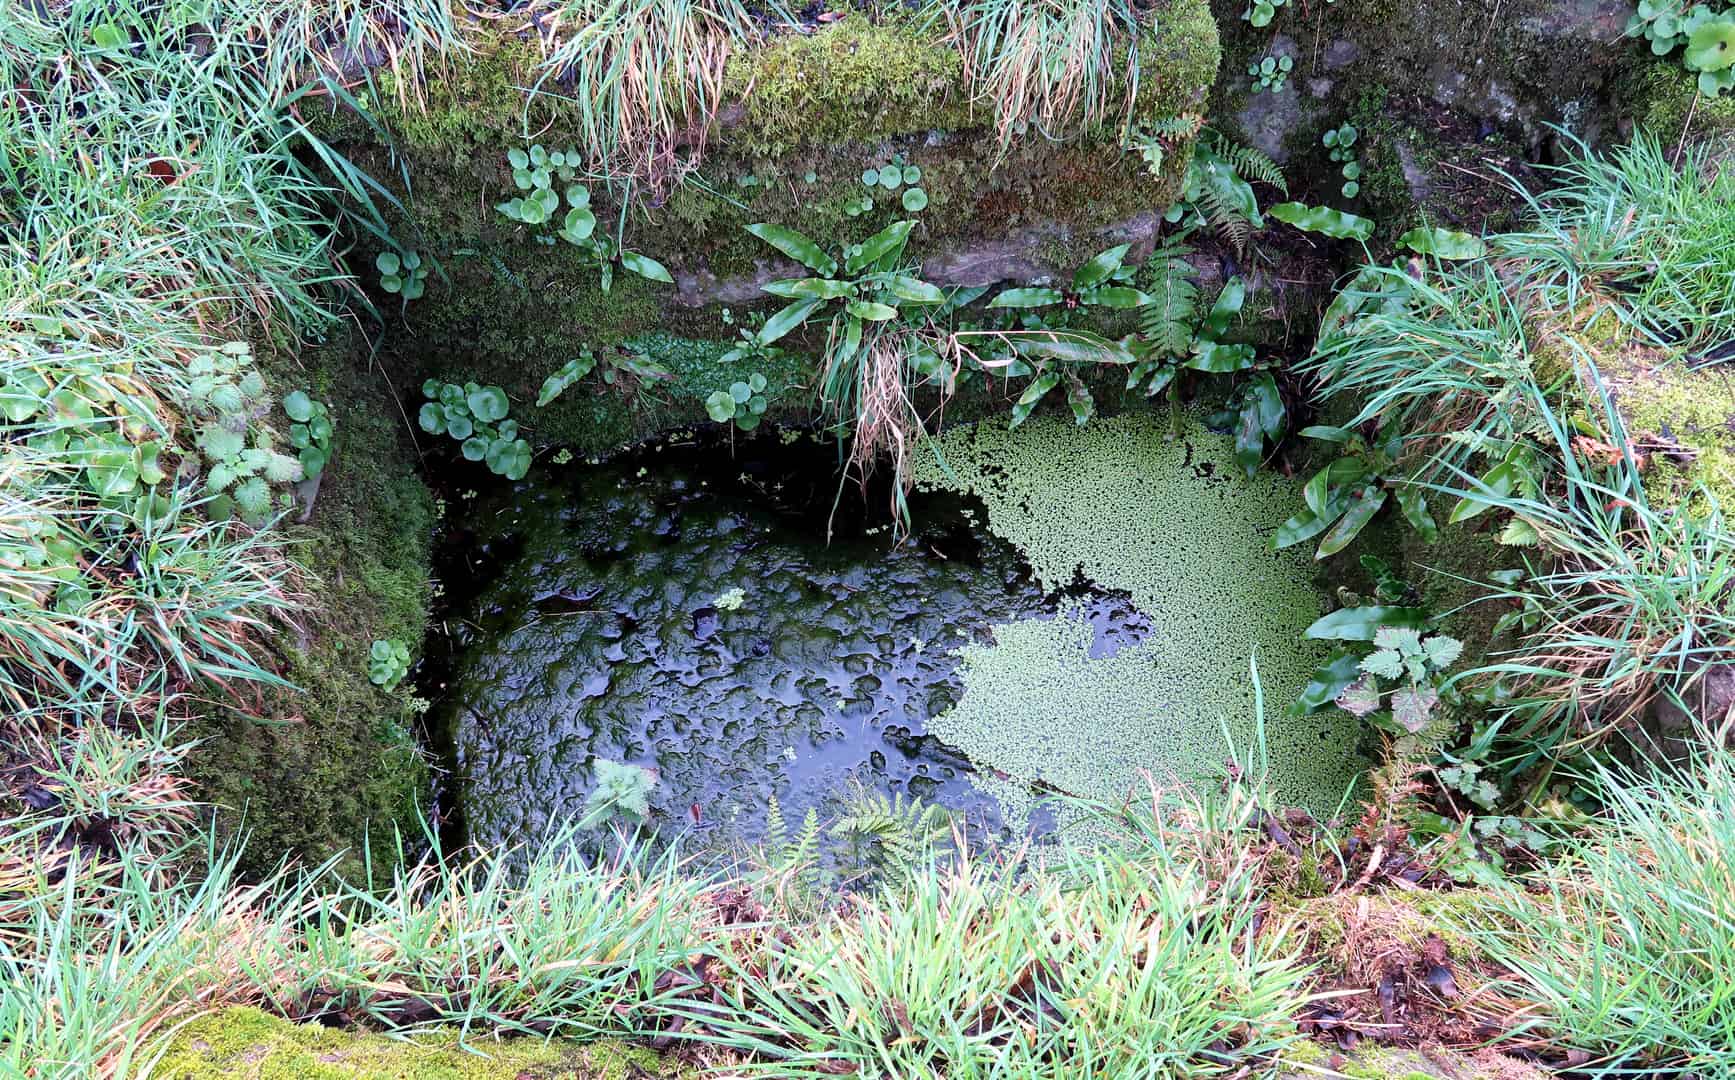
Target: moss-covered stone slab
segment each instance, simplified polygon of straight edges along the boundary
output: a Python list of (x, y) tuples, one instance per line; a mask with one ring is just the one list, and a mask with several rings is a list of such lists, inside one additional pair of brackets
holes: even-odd
[(163, 1051), (158, 1065), (150, 1074), (160, 1080), (538, 1080), (647, 1080), (690, 1076), (691, 1071), (650, 1051), (613, 1041), (579, 1042), (518, 1037), (498, 1039), (475, 1035), (464, 1041), (453, 1031), (407, 1038), (349, 1032), (293, 1022), (251, 1008), (235, 1007), (196, 1020), (179, 1030)]

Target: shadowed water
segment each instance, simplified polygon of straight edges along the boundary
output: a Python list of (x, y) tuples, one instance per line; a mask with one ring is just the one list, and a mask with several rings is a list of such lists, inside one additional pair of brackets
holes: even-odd
[[(922, 733), (927, 719), (954, 703), (959, 692), (953, 648), (987, 638), (992, 624), (1054, 611), (1012, 547), (973, 525), (969, 505), (951, 494), (916, 496), (914, 534), (900, 541), (867, 514), (857, 488), (837, 492), (832, 452), (806, 440), (790, 447), (763, 437), (734, 447), (666, 446), (605, 464), (539, 468), (530, 481), (471, 508), (470, 564), (447, 575), (488, 577), (464, 607), (467, 647), (458, 658), (437, 714), (452, 738), (458, 798), (471, 839), (501, 842), (535, 837), (555, 818), (579, 813), (591, 784), (591, 762), (600, 756), (656, 768), (660, 779), (652, 801), (655, 823), (755, 837), (773, 792), (791, 819), (848, 790), (852, 779), (941, 801), (988, 825), (998, 823), (995, 804), (966, 781), (967, 762)], [(1087, 601), (1104, 651), (1138, 639), (1147, 624), (1123, 599), (1096, 595)], [(740, 588), (739, 608), (718, 599)]]

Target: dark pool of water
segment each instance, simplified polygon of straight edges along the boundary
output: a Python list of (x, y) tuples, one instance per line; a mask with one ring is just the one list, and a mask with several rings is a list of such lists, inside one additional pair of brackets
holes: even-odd
[[(451, 761), (449, 801), (469, 839), (486, 842), (535, 840), (554, 820), (581, 812), (598, 756), (657, 769), (652, 824), (750, 840), (759, 834), (773, 793), (793, 821), (815, 806), (825, 815), (856, 782), (939, 801), (997, 830), (996, 804), (968, 783), (969, 762), (923, 733), (927, 719), (952, 704), (960, 691), (952, 650), (1010, 619), (1052, 613), (1059, 598), (1042, 594), (1014, 549), (979, 528), (980, 511), (954, 495), (912, 496), (913, 534), (897, 540), (882, 514), (883, 492), (838, 485), (835, 448), (806, 439), (791, 443), (769, 434), (728, 444), (672, 440), (602, 464), (538, 462), (529, 480), (517, 485), (476, 482), (485, 494), (468, 500), (449, 490), (456, 527), (443, 564), (448, 655), (434, 662), (432, 728)], [(1087, 601), (1104, 652), (1141, 638), (1148, 624), (1123, 598), (1090, 594)], [(723, 598), (741, 589), (738, 608)]]

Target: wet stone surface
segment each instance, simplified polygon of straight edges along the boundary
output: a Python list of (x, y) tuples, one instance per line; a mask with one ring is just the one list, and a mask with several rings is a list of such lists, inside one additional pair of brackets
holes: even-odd
[[(911, 504), (917, 531), (901, 542), (867, 515), (854, 485), (837, 492), (834, 451), (806, 440), (789, 447), (768, 436), (731, 447), (668, 446), (599, 465), (542, 465), (527, 482), (468, 504), (469, 535), (446, 573), (448, 592), (463, 593), (447, 624), (461, 627), (460, 646), (432, 718), (451, 739), (457, 799), (470, 839), (486, 842), (534, 840), (555, 820), (581, 811), (597, 756), (657, 769), (652, 823), (663, 828), (697, 826), (715, 838), (755, 838), (773, 792), (792, 821), (850, 790), (853, 780), (942, 802), (995, 829), (996, 804), (968, 783), (966, 761), (923, 733), (926, 720), (954, 703), (960, 691), (952, 649), (988, 638), (993, 623), (1054, 612), (1058, 597), (1044, 597), (1013, 548), (979, 528), (980, 513), (954, 495), (921, 495)], [(1149, 625), (1124, 598), (1100, 594), (1085, 601), (1104, 653), (1139, 640)]]

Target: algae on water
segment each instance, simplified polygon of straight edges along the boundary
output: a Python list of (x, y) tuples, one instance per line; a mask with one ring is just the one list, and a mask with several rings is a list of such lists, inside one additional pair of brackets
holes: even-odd
[(1321, 811), (1332, 810), (1363, 764), (1357, 752), (1359, 725), (1349, 716), (1284, 717), (1325, 652), (1301, 633), (1322, 611), (1306, 554), (1271, 551), (1270, 537), (1298, 501), (1292, 483), (1266, 472), (1247, 480), (1233, 463), (1233, 441), (1193, 424), (1182, 439), (1167, 441), (1161, 420), (1134, 414), (1078, 427), (1060, 420), (1034, 420), (1013, 431), (993, 424), (949, 432), (917, 467), (918, 484), (976, 494), (987, 508), (989, 530), (1020, 547), (1043, 587), (1054, 591), (1083, 581), (1098, 588), (1125, 591), (1153, 626), (1145, 640), (1107, 656), (1092, 656), (1092, 628), (1077, 610), (1065, 608), (1053, 619), (1025, 619), (996, 626), (996, 643), (962, 649), (964, 693), (957, 706), (930, 721), (929, 730), (968, 755), (1014, 820), (1029, 810), (1031, 785), (1039, 784), (1071, 794), (1115, 802), (1140, 785), (1142, 768), (1160, 782), (1196, 780), (1222, 772), (1233, 748), (1244, 757), (1258, 735), (1248, 660), (1255, 654), (1266, 700), (1264, 735), (1273, 785), (1279, 799)]

